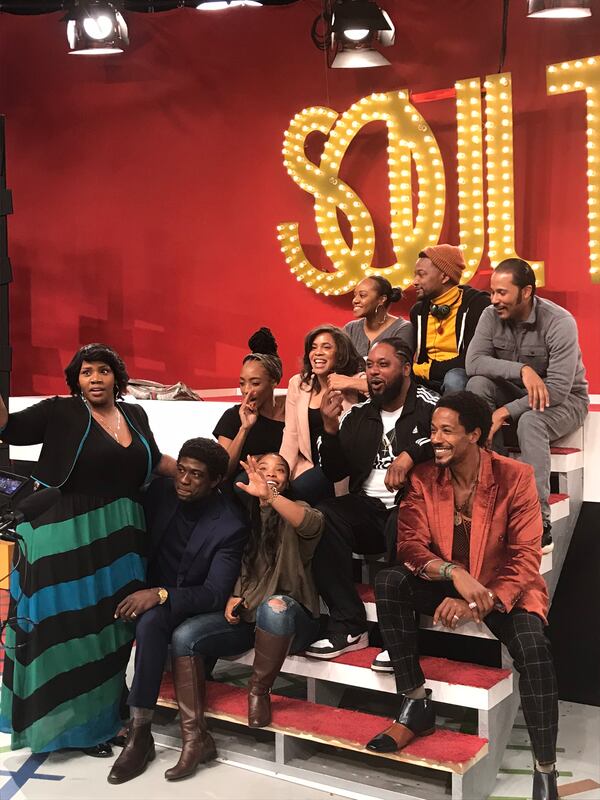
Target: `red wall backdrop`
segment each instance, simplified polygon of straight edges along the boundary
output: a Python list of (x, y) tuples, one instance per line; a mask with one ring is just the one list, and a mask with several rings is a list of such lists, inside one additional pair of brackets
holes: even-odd
[[(312, 198), (294, 185), (282, 166), (282, 137), (291, 117), (305, 106), (325, 104), (341, 112), (365, 94), (408, 87), (417, 93), (452, 86), (456, 80), (496, 72), (500, 42), (502, 0), (383, 0), (397, 27), (396, 45), (386, 51), (392, 67), (368, 70), (327, 70), (308, 33), (320, 6), (313, 0), (301, 0), (293, 6), (203, 13), (189, 9), (153, 14), (128, 14), (132, 45), (126, 55), (98, 58), (68, 56), (61, 14), (28, 17), (0, 14), (0, 112), (7, 116), (7, 171), (16, 213), (9, 219), (9, 239), (15, 279), (10, 291), (13, 349), (13, 394), (64, 392), (62, 370), (78, 345), (95, 339), (110, 342), (124, 355), (132, 375), (169, 383), (179, 379), (203, 388), (235, 385), (248, 334), (263, 324), (271, 326), (279, 341), (287, 378), (296, 371), (302, 338), (307, 328), (325, 321), (341, 324), (350, 318), (350, 299), (319, 297), (292, 278), (278, 248), (276, 223), (298, 219), (309, 256), (319, 259), (320, 245), (313, 219)], [(546, 260), (547, 288), (541, 293), (564, 305), (576, 316), (592, 391), (600, 392), (600, 355), (596, 322), (600, 285), (591, 285), (588, 273), (584, 94), (546, 96), (545, 65), (600, 53), (600, 14), (581, 21), (526, 20), (524, 0), (511, 3), (505, 70), (512, 72), (515, 119), (516, 240), (520, 256)], [(344, 161), (341, 173), (369, 205), (378, 231), (377, 258), (391, 264), (384, 130), (376, 123), (364, 129)], [(446, 168), (448, 200), (443, 240), (456, 241), (455, 104), (447, 100), (419, 106), (440, 141)], [(406, 313), (415, 296), (410, 293), (399, 310)], [(475, 285), (485, 286), (488, 278), (476, 275)]]

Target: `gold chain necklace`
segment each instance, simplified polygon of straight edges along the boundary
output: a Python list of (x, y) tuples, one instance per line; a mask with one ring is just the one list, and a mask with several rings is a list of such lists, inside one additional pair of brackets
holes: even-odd
[(91, 408), (90, 409), (92, 416), (103, 428), (109, 434), (119, 443), (119, 438), (121, 422), (121, 414), (115, 406), (116, 424), (114, 428), (110, 426), (106, 420)]
[(454, 525), (457, 526), (466, 521), (470, 522), (472, 518), (467, 514), (470, 502), (478, 485), (478, 479), (472, 485), (466, 500), (458, 507), (455, 499), (454, 504)]

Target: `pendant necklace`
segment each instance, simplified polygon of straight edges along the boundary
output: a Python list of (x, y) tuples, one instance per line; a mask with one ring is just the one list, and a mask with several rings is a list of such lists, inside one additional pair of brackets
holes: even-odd
[(472, 485), (466, 500), (458, 507), (454, 502), (454, 523), (455, 527), (461, 525), (465, 520), (470, 522), (472, 518), (467, 515), (468, 508), (478, 483), (477, 479)]
[(121, 422), (121, 415), (115, 406), (116, 420), (116, 424), (113, 429), (103, 417), (97, 414), (86, 401), (91, 414), (95, 421), (110, 435), (119, 443), (119, 439)]

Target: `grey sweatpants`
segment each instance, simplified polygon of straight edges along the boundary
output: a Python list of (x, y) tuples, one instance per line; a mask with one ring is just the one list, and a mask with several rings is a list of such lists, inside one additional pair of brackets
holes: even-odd
[[(523, 461), (531, 465), (534, 469), (543, 522), (550, 522), (550, 510), (549, 503), (551, 463), (550, 454), (550, 443), (576, 430), (582, 425), (587, 413), (587, 405), (580, 399), (569, 395), (562, 404), (546, 408), (543, 412), (531, 410), (524, 412), (517, 421), (517, 434)], [(482, 376), (474, 376), (469, 379), (466, 388), (485, 399), (492, 411), (523, 395), (527, 392), (504, 380), (495, 380)]]

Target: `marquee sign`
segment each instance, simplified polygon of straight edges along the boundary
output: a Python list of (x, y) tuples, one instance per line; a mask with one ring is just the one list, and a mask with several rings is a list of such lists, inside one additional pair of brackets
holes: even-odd
[[(365, 96), (342, 114), (324, 106), (304, 109), (292, 119), (284, 138), (284, 164), (289, 175), (303, 190), (314, 196), (315, 223), (324, 249), (334, 269), (326, 272), (310, 263), (301, 245), (298, 222), (284, 222), (278, 225), (278, 239), (287, 264), (297, 279), (318, 293), (338, 295), (349, 292), (360, 280), (373, 274), (385, 275), (393, 285), (408, 286), (419, 251), (438, 242), (446, 207), (445, 173), (441, 153), (433, 132), (416, 107), (411, 104), (407, 89)], [(544, 262), (516, 254), (515, 243), (512, 89), (510, 73), (487, 75), (482, 87), (479, 77), (456, 82), (457, 160), (459, 241), (466, 257), (465, 283), (474, 275), (482, 259), (486, 232), (488, 237), (488, 254), (493, 268), (506, 258), (523, 257), (531, 263), (540, 286), (544, 286)], [(375, 232), (370, 212), (356, 191), (339, 177), (340, 166), (349, 145), (367, 123), (383, 120), (387, 126), (390, 227), (395, 264), (374, 268)], [(547, 90), (549, 95), (575, 91), (586, 92), (587, 122), (590, 273), (592, 282), (600, 284), (600, 111), (598, 93), (600, 86), (600, 56), (547, 66)], [(306, 138), (316, 130), (327, 137), (319, 164), (311, 162), (305, 152)], [(347, 218), (352, 240), (346, 241), (339, 224), (338, 211)], [(417, 208), (413, 210), (413, 162), (418, 186)]]

